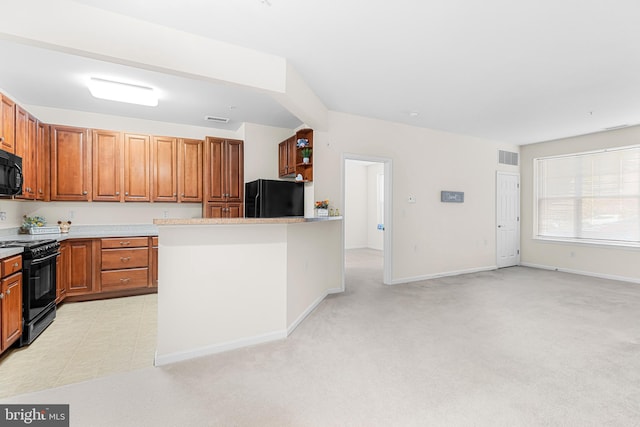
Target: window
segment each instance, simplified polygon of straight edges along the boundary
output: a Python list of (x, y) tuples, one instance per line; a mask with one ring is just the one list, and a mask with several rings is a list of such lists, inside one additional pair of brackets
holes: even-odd
[(582, 240), (599, 243), (640, 245), (640, 146), (635, 146), (601, 151), (535, 159), (534, 163), (536, 224), (535, 235), (540, 238)]

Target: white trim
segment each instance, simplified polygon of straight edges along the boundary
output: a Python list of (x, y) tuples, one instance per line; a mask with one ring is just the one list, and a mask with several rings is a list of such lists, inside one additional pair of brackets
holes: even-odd
[(454, 276), (474, 273), (488, 271), (496, 270), (498, 269), (497, 265), (491, 265), (493, 266), (488, 266), (469, 269), (444, 272), (437, 273), (426, 275), (410, 277), (393, 280), (391, 285), (395, 285), (426, 280), (444, 277)]
[[(319, 297), (302, 313), (300, 315), (287, 329), (287, 336), (289, 336), (316, 308), (326, 297), (329, 294), (330, 290), (326, 290), (324, 294)], [(342, 290), (339, 291), (342, 292)]]
[[(383, 276), (383, 283), (388, 285), (393, 284), (393, 255), (392, 251), (393, 233), (393, 176), (392, 159), (390, 158), (348, 153), (342, 153), (341, 172), (341, 180), (342, 186), (341, 190), (342, 206), (344, 207), (346, 202), (345, 197), (345, 166), (347, 160), (363, 161), (367, 161), (384, 164), (384, 223)], [(344, 228), (346, 221), (343, 221), (342, 240), (342, 244), (343, 250), (345, 245), (344, 238), (345, 232)], [(344, 256), (343, 259), (343, 282), (341, 291), (345, 290), (344, 278), (345, 274)], [(343, 215), (349, 215), (345, 211)]]
[(613, 275), (607, 274), (596, 273), (587, 271), (570, 269), (559, 267), (550, 266), (531, 263), (521, 263), (521, 266), (541, 269), (561, 272), (592, 277), (604, 279), (620, 281), (632, 283), (636, 284), (640, 284), (640, 279), (630, 277)]
[(191, 359), (215, 354), (249, 346), (285, 339), (287, 336), (287, 330), (279, 330), (261, 335), (229, 341), (224, 343), (206, 346), (191, 350), (177, 352), (159, 356), (156, 351), (154, 366), (161, 366)]
[(640, 248), (640, 242), (630, 242), (606, 240), (586, 239), (566, 238), (542, 236), (534, 236), (533, 240), (542, 242), (553, 243), (558, 243), (576, 245), (581, 245), (595, 247), (612, 247), (622, 249), (629, 249), (631, 250)]

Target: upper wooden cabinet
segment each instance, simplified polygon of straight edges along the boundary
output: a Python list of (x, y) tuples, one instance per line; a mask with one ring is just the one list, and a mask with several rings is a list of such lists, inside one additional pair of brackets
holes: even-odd
[(35, 200), (37, 196), (38, 183), (37, 182), (38, 175), (37, 170), (38, 166), (37, 159), (37, 137), (38, 130), (37, 119), (31, 115), (25, 110), (19, 106), (16, 106), (15, 135), (15, 154), (22, 158), (23, 186), (21, 198)]
[(49, 173), (50, 169), (49, 154), (49, 126), (39, 121), (37, 123), (36, 152), (36, 182), (37, 186), (36, 197), (37, 200), (47, 201), (50, 200), (50, 196)]
[[(295, 135), (278, 144), (279, 164), (279, 177), (283, 178), (296, 177), (300, 175), (303, 182), (313, 181), (313, 129), (303, 129), (298, 131)], [(304, 157), (302, 154), (304, 148), (308, 148), (312, 150), (310, 157), (306, 163), (303, 161)], [(306, 140), (306, 145), (302, 146), (297, 145), (299, 140)]]
[(178, 165), (177, 169), (178, 175), (178, 202), (202, 202), (203, 198), (203, 140), (180, 139), (178, 145)]
[(0, 95), (0, 148), (6, 151), (13, 153), (15, 152), (15, 111), (16, 105), (12, 100), (1, 94)]
[(92, 164), (90, 134), (88, 129), (64, 126), (52, 125), (50, 129), (51, 142), (50, 146), (51, 154), (51, 201), (87, 201), (92, 200)]
[(160, 137), (154, 136), (152, 144), (152, 168), (153, 172), (152, 187), (152, 195), (153, 201), (160, 202), (178, 202), (178, 174), (177, 170), (178, 164), (178, 142), (176, 138), (168, 137)]
[(111, 201), (118, 202), (123, 200), (123, 174), (121, 154), (122, 154), (122, 133), (104, 130), (92, 130), (93, 175), (92, 173), (93, 201)]
[(151, 177), (150, 170), (150, 161), (151, 147), (150, 136), (145, 135), (124, 134), (124, 201), (140, 201), (147, 202), (151, 201), (151, 188), (150, 181)]
[[(241, 205), (237, 216), (241, 216), (244, 191), (244, 170), (243, 141), (239, 140), (229, 140), (211, 137), (207, 137), (205, 143), (205, 202), (228, 203)], [(203, 203), (203, 217), (210, 217), (213, 212), (207, 207), (208, 203)]]
[(244, 168), (243, 145), (243, 141), (237, 140), (230, 140), (211, 137), (207, 137), (205, 144), (205, 187), (206, 201), (213, 202), (243, 202), (244, 183), (243, 166)]

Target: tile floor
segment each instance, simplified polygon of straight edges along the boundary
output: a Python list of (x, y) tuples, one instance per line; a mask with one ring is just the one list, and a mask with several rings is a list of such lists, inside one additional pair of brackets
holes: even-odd
[(30, 345), (22, 348), (12, 348), (0, 357), (0, 398), (16, 395), (83, 381), (116, 373), (153, 366), (156, 344), (157, 318), (157, 294), (75, 303), (65, 303), (58, 307), (56, 320)]

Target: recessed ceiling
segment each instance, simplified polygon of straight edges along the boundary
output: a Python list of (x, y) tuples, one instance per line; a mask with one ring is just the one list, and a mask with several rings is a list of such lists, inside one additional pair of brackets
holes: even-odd
[[(420, 2), (412, 0), (362, 2), (353, 0), (325, 0), (321, 2), (282, 0), (216, 0), (150, 1), (144, 0), (74, 0), (81, 4), (284, 57), (290, 62), (328, 109), (495, 140), (522, 144), (599, 131), (613, 126), (640, 124), (640, 25), (640, 1), (623, 0), (614, 3), (571, 0), (516, 2), (501, 0), (431, 0)], [(104, 112), (194, 124), (206, 114), (225, 117), (276, 126), (295, 127), (298, 120), (267, 95), (240, 88), (202, 82), (144, 71), (127, 69), (146, 84), (182, 89), (180, 93), (168, 92), (164, 103), (177, 106), (162, 112), (163, 99), (157, 112), (104, 106)], [(10, 76), (3, 66), (0, 85), (26, 102), (95, 111), (99, 106), (74, 95), (69, 82), (61, 87), (47, 87), (70, 77), (69, 71), (97, 61), (57, 56), (51, 64), (33, 57), (38, 71), (17, 70)], [(122, 71), (121, 65), (103, 64), (108, 72)], [(38, 80), (40, 73), (58, 75), (55, 79)], [(4, 63), (10, 63), (4, 54), (6, 46), (0, 46)], [(20, 59), (22, 54), (15, 51), (12, 60)], [(238, 105), (238, 110), (224, 110), (230, 105)]]

